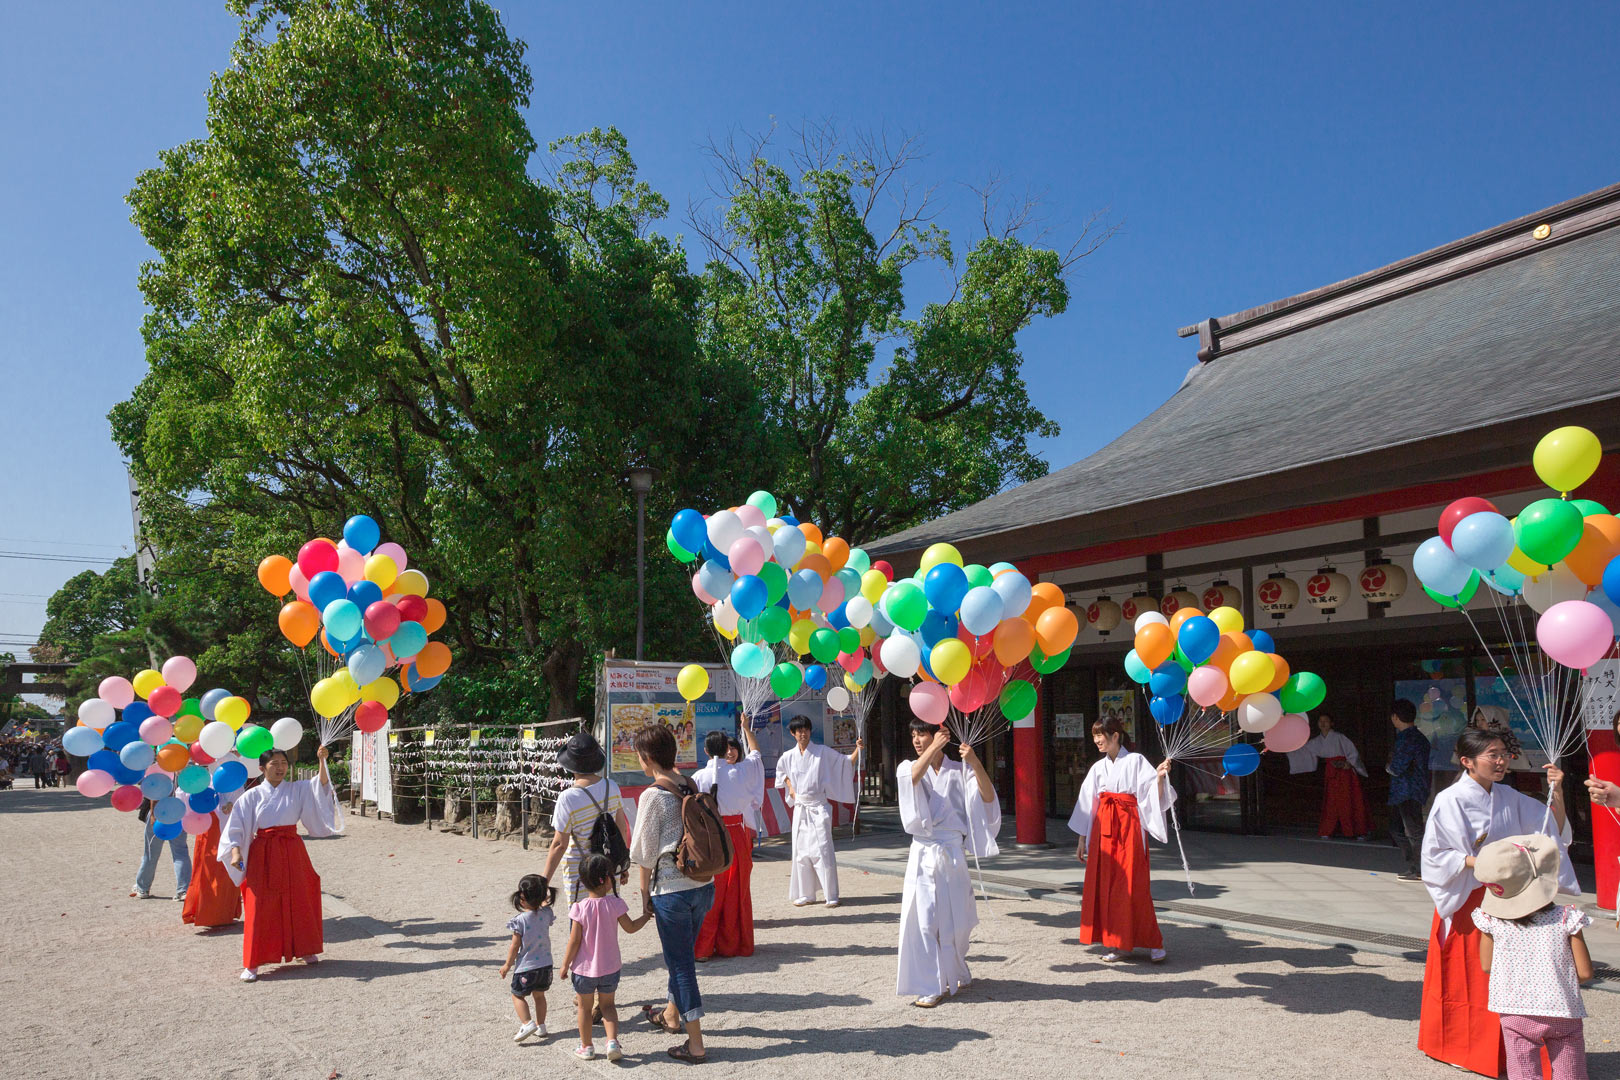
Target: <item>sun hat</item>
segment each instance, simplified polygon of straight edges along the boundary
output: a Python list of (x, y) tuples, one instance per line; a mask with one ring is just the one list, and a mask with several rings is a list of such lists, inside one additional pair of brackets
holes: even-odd
[(582, 732), (572, 736), (557, 757), (557, 763), (561, 768), (579, 775), (600, 774), (606, 762), (605, 755), (599, 743), (591, 734)]
[(1531, 914), (1550, 904), (1556, 896), (1561, 855), (1557, 841), (1543, 833), (1506, 838), (1486, 845), (1476, 857), (1474, 875), (1486, 888), (1480, 907), (1489, 915), (1504, 919), (1517, 919)]

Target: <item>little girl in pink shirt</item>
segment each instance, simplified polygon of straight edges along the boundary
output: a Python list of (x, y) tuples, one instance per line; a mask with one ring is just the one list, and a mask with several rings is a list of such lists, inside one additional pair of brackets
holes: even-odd
[(572, 905), (569, 912), (572, 927), (561, 974), (571, 978), (577, 997), (577, 1024), (580, 1040), (574, 1056), (587, 1060), (595, 1057), (592, 1029), (592, 1002), (594, 997), (599, 1007), (607, 1038), (606, 1055), (610, 1061), (618, 1061), (624, 1056), (617, 1035), (618, 1026), (614, 997), (622, 968), (617, 932), (621, 926), (626, 933), (636, 933), (652, 916), (649, 910), (633, 920), (623, 899), (610, 891), (614, 877), (612, 863), (605, 855), (587, 854), (579, 865), (579, 882), (590, 894)]

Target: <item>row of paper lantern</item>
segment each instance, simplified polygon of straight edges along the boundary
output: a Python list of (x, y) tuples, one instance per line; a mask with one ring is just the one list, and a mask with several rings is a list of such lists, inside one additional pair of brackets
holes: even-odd
[[(1256, 585), (1256, 609), (1280, 621), (1303, 600), (1312, 608), (1325, 615), (1334, 615), (1355, 589), (1370, 607), (1385, 608), (1400, 598), (1407, 591), (1408, 573), (1395, 563), (1380, 561), (1366, 565), (1353, 585), (1349, 577), (1330, 566), (1321, 567), (1305, 581), (1304, 587), (1281, 571), (1273, 573)], [(1133, 628), (1138, 616), (1154, 609), (1169, 617), (1185, 606), (1207, 611), (1220, 607), (1240, 608), (1241, 592), (1225, 580), (1217, 580), (1199, 595), (1179, 585), (1161, 599), (1140, 591), (1117, 603), (1108, 596), (1100, 596), (1086, 608), (1086, 623), (1104, 637), (1122, 624)]]

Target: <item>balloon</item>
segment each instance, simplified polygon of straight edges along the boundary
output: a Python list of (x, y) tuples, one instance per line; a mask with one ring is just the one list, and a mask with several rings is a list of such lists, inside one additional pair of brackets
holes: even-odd
[(992, 587), (972, 587), (963, 597), (960, 606), (962, 623), (972, 635), (978, 636), (992, 633), (1005, 616), (1005, 601)]
[(875, 610), (873, 604), (862, 595), (856, 595), (845, 602), (845, 616), (850, 626), (860, 629), (867, 627), (870, 623)]
[(116, 754), (126, 745), (132, 742), (137, 741), (139, 737), (137, 724), (128, 720), (121, 720), (106, 727), (102, 733), (102, 737), (105, 748)]
[(918, 719), (930, 724), (941, 725), (948, 714), (950, 704), (948, 692), (938, 684), (925, 682), (913, 685), (908, 697), (908, 702), (913, 713)]
[(415, 656), (427, 643), (427, 634), (419, 623), (403, 622), (387, 642), (395, 657), (402, 661)]
[(735, 512), (728, 510), (721, 510), (710, 516), (706, 522), (706, 539), (713, 547), (721, 552), (728, 552), (731, 546), (744, 532), (746, 527), (742, 520)]
[(1561, 493), (1572, 491), (1590, 478), (1601, 462), (1602, 446), (1596, 435), (1584, 427), (1566, 426), (1551, 431), (1539, 441), (1533, 454), (1533, 465), (1538, 475), (1547, 486)]
[(111, 793), (111, 804), (113, 808), (122, 812), (128, 812), (137, 809), (143, 800), (138, 787), (126, 784), (118, 787)]
[(310, 693), (310, 704), (320, 716), (330, 719), (335, 717), (347, 707), (347, 696), (344, 688), (337, 684), (330, 678), (323, 678), (312, 687)]
[(828, 560), (834, 572), (843, 569), (848, 560), (850, 549), (846, 541), (839, 537), (834, 536), (826, 539), (822, 546), (822, 553)]
[(190, 807), (193, 812), (205, 814), (212, 813), (219, 804), (219, 794), (210, 786), (190, 796), (189, 801)]
[(1132, 627), (1133, 634), (1138, 633), (1148, 625), (1157, 624), (1168, 627), (1170, 619), (1157, 610), (1142, 611), (1136, 618)]
[(1275, 669), (1270, 655), (1251, 650), (1240, 654), (1232, 662), (1228, 672), (1228, 678), (1232, 689), (1242, 696), (1262, 691), (1273, 680)]
[[(1603, 592), (1612, 603), (1620, 603), (1620, 559), (1612, 560), (1605, 569), (1601, 584)], [(83, 719), (83, 707), (81, 706), (81, 719)]]
[(1140, 685), (1146, 685), (1150, 682), (1153, 672), (1142, 663), (1134, 648), (1127, 653), (1123, 663), (1124, 668), (1128, 676), (1136, 683)]
[(1440, 516), (1438, 526), (1438, 532), (1441, 539), (1450, 547), (1453, 531), (1457, 524), (1470, 515), (1483, 512), (1497, 512), (1497, 507), (1486, 499), (1474, 497), (1466, 497), (1457, 500), (1447, 506)]
[(1010, 681), (1002, 688), (998, 697), (998, 706), (1004, 718), (1013, 723), (1020, 722), (1032, 713), (1037, 703), (1037, 690), (1029, 681), (1019, 679)]
[(392, 709), (400, 697), (400, 687), (391, 678), (383, 677), (363, 686), (361, 690), (362, 701), (372, 701), (381, 703), (385, 709)]
[(1030, 660), (1031, 665), (1037, 673), (1044, 675), (1052, 674), (1061, 668), (1068, 660), (1071, 650), (1065, 650), (1058, 654), (1047, 655), (1038, 646), (1031, 651)]
[(278, 616), (278, 624), (281, 631), (288, 641), (300, 648), (306, 646), (313, 640), (320, 625), (320, 616), (313, 605), (303, 600), (295, 600), (284, 605)]
[(396, 582), (400, 572), (399, 564), (387, 555), (379, 553), (374, 553), (366, 558), (364, 566), (364, 577), (386, 591)]
[(265, 557), (257, 566), (257, 578), (262, 587), (271, 595), (279, 598), (291, 591), (289, 573), (293, 568), (292, 562), (284, 556), (278, 554)]
[(145, 770), (155, 762), (155, 753), (150, 745), (137, 739), (127, 743), (118, 751), (119, 760), (126, 768), (136, 770)]
[(826, 700), (827, 706), (835, 711), (842, 711), (848, 708), (851, 700), (851, 696), (848, 690), (841, 686), (835, 686), (827, 691)]
[(363, 613), (374, 603), (384, 600), (382, 589), (373, 582), (361, 579), (349, 584), (345, 596), (359, 608)]
[(301, 600), (308, 601), (308, 579), (303, 572), (297, 565), (293, 565), (288, 574), (289, 584), (294, 597)]
[(235, 745), (236, 751), (245, 758), (257, 758), (274, 748), (274, 739), (270, 731), (253, 724), (246, 724), (238, 732)]
[(885, 640), (879, 651), (884, 666), (892, 673), (901, 678), (909, 678), (916, 675), (920, 664), (920, 649), (914, 641), (899, 632)]
[(298, 567), (311, 583), (321, 572), (337, 572), (339, 562), (338, 553), (334, 544), (324, 539), (313, 539), (303, 545), (300, 549), (297, 560)]
[(161, 674), (157, 670), (147, 669), (137, 674), (132, 682), (135, 693), (142, 699), (148, 698), (152, 691), (164, 685)]
[(209, 786), (210, 781), (209, 772), (205, 767), (199, 764), (188, 764), (180, 770), (176, 779), (176, 786), (182, 791), (188, 794), (194, 794)]
[(1586, 585), (1566, 566), (1559, 565), (1545, 570), (1537, 576), (1525, 581), (1521, 588), (1525, 602), (1538, 613), (1545, 612), (1558, 603), (1584, 599), (1588, 591)]
[(1252, 733), (1262, 733), (1268, 731), (1277, 724), (1283, 715), (1283, 709), (1276, 696), (1262, 692), (1247, 695), (1241, 701), (1236, 711), (1236, 718), (1241, 730)]
[(148, 703), (156, 717), (165, 718), (172, 716), (178, 711), (184, 701), (179, 691), (170, 686), (159, 686), (151, 692)]
[(1271, 634), (1263, 630), (1255, 630), (1248, 633), (1254, 650), (1273, 654), (1277, 652), (1275, 642)]
[(1279, 692), (1292, 676), (1289, 663), (1281, 656), (1276, 654), (1270, 654), (1275, 671), (1272, 681), (1264, 688), (1264, 692), (1269, 693)]
[(1026, 576), (1016, 570), (1010, 570), (994, 578), (990, 587), (1003, 601), (1003, 618), (1014, 618), (1023, 615), (1031, 600), (1033, 587)]
[(810, 666), (805, 669), (804, 678), (805, 686), (811, 690), (819, 691), (827, 685), (827, 674), (826, 669), (820, 666)]
[(817, 573), (811, 569), (803, 569), (794, 573), (787, 585), (787, 595), (792, 606), (801, 610), (809, 610), (819, 601), (825, 589), (825, 584)]
[(946, 543), (935, 543), (926, 549), (921, 559), (920, 569), (925, 573), (936, 565), (945, 564), (953, 564), (960, 568), (964, 564), (959, 552), (953, 545)]
[(350, 517), (345, 523), (342, 532), (343, 538), (350, 548), (362, 555), (369, 554), (380, 540), (380, 529), (377, 522), (367, 515), (361, 514)]
[(1242, 777), (1253, 773), (1259, 768), (1260, 753), (1253, 745), (1241, 743), (1229, 747), (1223, 755), (1222, 766), (1225, 774), (1235, 777)]
[(1211, 658), (1220, 642), (1222, 630), (1213, 618), (1206, 616), (1194, 616), (1183, 622), (1177, 635), (1177, 642), (1183, 653), (1195, 666), (1203, 664)]
[(773, 606), (766, 608), (755, 621), (755, 626), (761, 636), (769, 644), (778, 644), (787, 638), (791, 630), (792, 618), (786, 608)]
[(170, 795), (174, 789), (174, 782), (161, 771), (144, 776), (138, 785), (143, 797), (154, 801), (163, 799)]
[(1187, 692), (1200, 707), (1207, 708), (1215, 706), (1229, 691), (1228, 679), (1221, 669), (1211, 666), (1204, 666), (1195, 669), (1187, 678)]
[(1515, 529), (1518, 549), (1531, 560), (1549, 565), (1560, 562), (1575, 549), (1583, 536), (1584, 520), (1578, 508), (1568, 502), (1557, 499), (1542, 499), (1530, 504), (1515, 519)]
[(86, 770), (76, 779), (75, 786), (80, 793), (88, 797), (95, 798), (106, 794), (114, 788), (115, 782), (111, 775), (101, 770)]
[(234, 728), (222, 721), (216, 721), (206, 724), (196, 741), (209, 756), (216, 759), (224, 756), (234, 747), (236, 736)]
[(1064, 606), (1065, 598), (1061, 588), (1050, 582), (1039, 582), (1032, 586), (1030, 602), (1020, 616), (1032, 624), (1036, 623), (1043, 612), (1051, 608)]
[(182, 817), (180, 823), (182, 831), (188, 835), (200, 835), (207, 832), (212, 825), (213, 819), (211, 815), (194, 811), (188, 808)]
[(216, 759), (205, 751), (199, 742), (193, 742), (189, 749), (190, 749), (191, 762), (205, 766), (213, 763)]
[(154, 746), (165, 742), (173, 736), (173, 725), (164, 716), (152, 716), (141, 722), (138, 730), (141, 741)]
[(322, 621), (327, 632), (329, 641), (347, 641), (359, 634), (363, 626), (363, 617), (358, 607), (344, 596), (328, 604), (323, 610)]
[(921, 636), (923, 644), (931, 647), (944, 638), (955, 638), (959, 631), (959, 626), (954, 619), (935, 610), (930, 610), (923, 623), (917, 632)]
[(1221, 606), (1213, 609), (1205, 616), (1216, 625), (1220, 633), (1238, 633), (1244, 630), (1245, 622), (1242, 614), (1238, 609), (1228, 606)]
[(193, 684), (196, 678), (197, 670), (194, 661), (184, 656), (174, 656), (165, 661), (161, 669), (161, 675), (165, 683), (177, 692), (183, 692)]
[(914, 631), (919, 629), (928, 613), (929, 601), (922, 588), (910, 581), (902, 581), (892, 585), (885, 594), (884, 600), (888, 616), (901, 629)]
[(382, 676), (387, 668), (388, 661), (381, 647), (373, 644), (359, 646), (348, 658), (347, 668), (357, 683), (363, 686), (374, 681)]
[[(98, 698), (87, 698), (78, 707), (78, 721), (87, 728), (99, 731), (116, 721), (116, 715), (114, 707), (109, 700)], [(133, 692), (132, 687), (129, 692), (132, 700)], [(108, 680), (105, 680), (101, 686), (105, 687)], [(119, 679), (124, 683), (128, 686), (127, 681)]]
[(846, 593), (845, 584), (838, 577), (834, 576), (827, 579), (816, 605), (824, 612), (830, 612), (839, 608), (843, 603)]
[(357, 729), (366, 734), (371, 734), (381, 729), (388, 722), (388, 712), (386, 707), (378, 701), (363, 701), (356, 708), (354, 716)]
[(834, 661), (841, 650), (837, 632), (825, 628), (814, 630), (810, 638), (810, 653), (818, 661), (822, 663), (830, 663)]
[(759, 577), (751, 574), (736, 578), (729, 593), (730, 605), (741, 619), (754, 619), (763, 611), (768, 600), (768, 588)]
[(1470, 602), (1477, 591), (1480, 580), (1479, 574), (1472, 570), (1470, 578), (1464, 589), (1458, 594), (1454, 596), (1443, 595), (1425, 586), (1424, 591), (1434, 601), (1442, 606), (1455, 609), (1459, 608)]
[(366, 632), (376, 641), (386, 641), (394, 634), (403, 620), (399, 608), (386, 600), (379, 600), (364, 608), (363, 626)]
[(1187, 673), (1175, 662), (1167, 662), (1152, 672), (1148, 685), (1155, 696), (1163, 697), (1180, 694), (1187, 685)]
[(223, 762), (215, 767), (211, 774), (211, 785), (215, 791), (224, 794), (240, 789), (248, 778), (248, 770), (242, 762), (233, 760)]
[(1607, 614), (1598, 606), (1583, 600), (1569, 600), (1555, 604), (1540, 616), (1537, 625), (1537, 642), (1548, 656), (1565, 667), (1582, 671), (1604, 657), (1615, 644), (1614, 627)]
[(1035, 625), (1037, 641), (1042, 651), (1049, 655), (1054, 655), (1069, 649), (1078, 634), (1079, 624), (1074, 612), (1065, 606), (1054, 606), (1041, 613)]
[(301, 740), (303, 735), (303, 728), (299, 721), (291, 717), (282, 717), (272, 724), (269, 731), (274, 749), (289, 751), (295, 748)]
[(228, 690), (217, 688), (204, 692), (199, 701), (200, 714), (207, 720), (217, 719), (216, 711), (219, 703), (232, 696)]
[(804, 670), (801, 665), (791, 662), (777, 663), (771, 672), (770, 681), (772, 690), (779, 699), (785, 700), (798, 693), (804, 684)]
[(1306, 713), (1319, 707), (1326, 698), (1326, 686), (1321, 677), (1313, 673), (1302, 671), (1293, 674), (1277, 695), (1285, 712), (1290, 713)]
[(770, 654), (760, 646), (751, 642), (744, 642), (736, 647), (731, 653), (731, 666), (738, 675), (745, 678), (762, 678), (767, 676), (772, 667)]
[(448, 669), (452, 660), (451, 650), (443, 642), (430, 642), (416, 655), (415, 666), (419, 674), (426, 678), (436, 678), (443, 675)]
[(1507, 518), (1493, 511), (1482, 511), (1467, 516), (1456, 524), (1450, 538), (1450, 547), (1462, 563), (1482, 572), (1487, 572), (1504, 563), (1515, 550), (1514, 528)]
[(762, 546), (751, 536), (744, 534), (734, 541), (727, 553), (732, 572), (740, 576), (756, 576), (764, 564), (766, 556)]
[[(113, 708), (120, 709), (127, 707), (135, 698), (135, 691), (129, 680), (119, 676), (111, 676), (102, 680), (98, 686), (97, 697)], [(80, 719), (84, 719), (84, 704), (80, 705)], [(113, 722), (109, 718), (108, 723)]]
[(238, 696), (229, 696), (219, 702), (215, 708), (216, 719), (223, 722), (234, 730), (240, 729), (251, 713), (251, 704), (245, 699)]
[(1168, 626), (1173, 634), (1178, 634), (1181, 627), (1187, 620), (1206, 615), (1202, 610), (1192, 606), (1183, 606), (1178, 608), (1169, 618)]
[(1167, 725), (1175, 722), (1181, 717), (1184, 710), (1185, 700), (1182, 695), (1177, 695), (1154, 697), (1149, 701), (1149, 712), (1160, 725)]
[(683, 509), (676, 514), (671, 523), (670, 530), (675, 541), (686, 551), (692, 553), (700, 553), (708, 540), (707, 527), (702, 514), (693, 509)]
[(934, 647), (930, 655), (930, 666), (936, 678), (947, 686), (954, 684), (966, 676), (971, 667), (972, 661), (971, 653), (963, 643), (953, 637), (939, 641)]
[(957, 611), (969, 587), (965, 573), (960, 565), (950, 562), (941, 562), (929, 569), (924, 579), (924, 592), (931, 606), (937, 611), (949, 615)]
[(103, 748), (103, 740), (99, 731), (89, 726), (77, 726), (66, 729), (62, 737), (62, 745), (65, 752), (74, 756), (87, 758), (92, 754)]
[(1149, 624), (1136, 633), (1134, 645), (1138, 656), (1150, 669), (1156, 669), (1169, 659), (1174, 649), (1174, 643), (1169, 625), (1161, 624)]
[(1413, 568), (1420, 581), (1425, 587), (1443, 595), (1453, 596), (1458, 594), (1466, 587), (1473, 569), (1461, 560), (1437, 535), (1424, 541), (1413, 555)]
[(787, 569), (797, 565), (807, 552), (807, 541), (804, 533), (797, 526), (785, 525), (772, 532), (775, 560)]
[(1311, 725), (1307, 716), (1291, 713), (1280, 718), (1265, 734), (1265, 745), (1268, 750), (1279, 753), (1288, 753), (1302, 748), (1311, 738)]
[(1608, 514), (1595, 514), (1584, 517), (1582, 538), (1574, 550), (1565, 557), (1565, 565), (1588, 587), (1597, 588), (1602, 582), (1605, 569), (1620, 553), (1620, 519)]
[(676, 540), (673, 531), (666, 531), (666, 549), (682, 563), (692, 563), (698, 558), (698, 553), (687, 550)]

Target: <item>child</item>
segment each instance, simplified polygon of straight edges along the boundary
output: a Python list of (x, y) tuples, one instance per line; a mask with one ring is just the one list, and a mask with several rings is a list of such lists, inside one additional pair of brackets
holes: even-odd
[(1581, 929), (1592, 921), (1578, 907), (1554, 905), (1561, 857), (1557, 841), (1545, 835), (1521, 835), (1490, 843), (1474, 858), (1474, 875), (1486, 888), (1480, 905), (1472, 916), (1481, 933), (1480, 967), (1490, 974), (1488, 1008), (1500, 1015), (1509, 1080), (1540, 1080), (1540, 1051), (1545, 1046), (1555, 1080), (1586, 1078), (1583, 1021), (1586, 1014), (1578, 984), (1592, 978), (1595, 971)]
[[(511, 897), (512, 906), (520, 912), (508, 921), (507, 928), (513, 933), (507, 956), (498, 973), (504, 979), (515, 967), (510, 986), (514, 1007), (521, 1024), (512, 1041), (521, 1043), (531, 1035), (544, 1039), (548, 1034), (545, 1023), (547, 1008), (545, 994), (552, 982), (553, 966), (549, 935), (555, 917), (553, 908), (557, 893), (541, 875), (530, 874), (523, 877)], [(532, 995), (534, 1012), (532, 1020), (527, 998)]]
[(590, 894), (572, 905), (568, 913), (573, 925), (561, 974), (571, 978), (577, 997), (577, 1025), (581, 1043), (573, 1053), (584, 1061), (596, 1057), (592, 1040), (592, 998), (596, 998), (607, 1038), (606, 1055), (610, 1061), (619, 1061), (624, 1054), (617, 1038), (618, 1026), (614, 995), (620, 979), (621, 959), (614, 922), (627, 933), (637, 932), (652, 916), (649, 910), (633, 920), (623, 899), (610, 892), (614, 877), (612, 864), (606, 856), (594, 853), (586, 855), (579, 866), (579, 882)]

